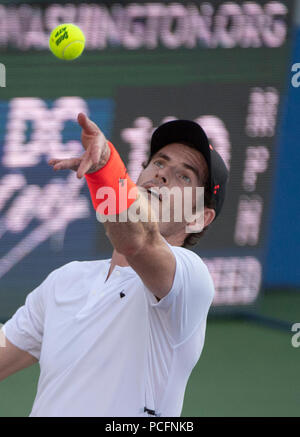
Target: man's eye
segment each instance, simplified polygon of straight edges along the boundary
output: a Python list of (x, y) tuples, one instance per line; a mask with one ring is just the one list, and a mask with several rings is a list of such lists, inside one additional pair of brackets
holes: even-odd
[(183, 178), (186, 183), (191, 183), (191, 178), (185, 175), (180, 176), (182, 177), (182, 180)]
[(163, 165), (161, 161), (154, 161), (154, 165), (156, 165), (161, 168), (163, 167)]

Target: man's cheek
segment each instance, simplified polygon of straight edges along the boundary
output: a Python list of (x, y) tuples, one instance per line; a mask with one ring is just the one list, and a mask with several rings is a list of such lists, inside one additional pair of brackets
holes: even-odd
[(163, 198), (163, 206), (162, 210), (163, 212), (163, 218), (164, 218), (166, 222), (181, 222), (182, 220), (182, 209), (180, 204), (180, 200), (176, 198), (175, 200), (175, 196), (171, 194), (172, 195), (165, 194)]
[(149, 172), (148, 168), (146, 169), (142, 169), (140, 173), (136, 182), (137, 185), (141, 185), (146, 182), (146, 181), (151, 178), (149, 178)]

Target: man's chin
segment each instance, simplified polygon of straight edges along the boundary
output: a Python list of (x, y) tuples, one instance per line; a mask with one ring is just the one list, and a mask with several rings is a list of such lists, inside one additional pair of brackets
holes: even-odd
[(168, 222), (170, 223), (161, 221), (157, 223), (159, 224), (158, 225), (159, 231), (162, 236), (166, 238), (167, 237), (174, 234), (174, 235), (178, 233), (179, 232), (181, 228), (181, 224), (180, 223)]

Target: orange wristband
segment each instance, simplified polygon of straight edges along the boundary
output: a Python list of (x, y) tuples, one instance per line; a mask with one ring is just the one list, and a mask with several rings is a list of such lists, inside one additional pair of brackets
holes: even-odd
[(111, 151), (109, 160), (102, 168), (95, 172), (85, 175), (94, 208), (99, 214), (106, 215), (112, 215), (119, 214), (130, 207), (133, 202), (138, 198), (138, 190), (136, 184), (131, 179), (128, 174), (125, 166), (119, 154), (111, 142), (107, 141)]

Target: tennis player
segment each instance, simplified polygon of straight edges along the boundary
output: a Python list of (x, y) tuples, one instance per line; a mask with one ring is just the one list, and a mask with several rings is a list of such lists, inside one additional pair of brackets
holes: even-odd
[[(86, 177), (94, 207), (99, 212), (105, 201), (97, 192), (102, 187), (113, 189), (116, 197), (115, 221), (106, 220), (103, 224), (114, 249), (111, 259), (82, 262), (74, 261), (55, 270), (35, 290), (28, 294), (25, 303), (3, 327), (7, 347), (0, 347), (0, 380), (39, 361), (40, 377), (31, 416), (132, 416), (180, 416), (188, 379), (201, 354), (204, 343), (207, 315), (214, 296), (214, 286), (207, 268), (199, 256), (187, 248), (195, 244), (220, 213), (225, 195), (228, 172), (222, 158), (210, 145), (203, 129), (192, 121), (178, 120), (165, 123), (156, 129), (151, 138), (150, 156), (135, 184), (130, 178), (116, 149), (105, 137), (99, 128), (82, 112), (77, 118), (82, 130), (82, 143), (85, 151), (81, 158), (51, 160), (49, 164), (56, 170), (68, 169), (76, 171), (78, 178)], [(160, 216), (162, 197), (159, 193), (160, 188), (179, 188), (184, 197), (185, 187), (197, 188), (203, 186), (204, 190), (203, 226), (196, 232), (187, 232), (187, 225), (196, 224), (186, 220), (176, 221), (174, 203), (170, 207), (170, 221), (163, 221)], [(150, 204), (159, 220), (132, 220), (133, 211), (143, 211)], [(119, 202), (121, 187), (126, 187), (125, 203)], [(126, 221), (119, 220), (124, 213), (129, 217)], [(156, 195), (156, 207), (152, 200), (152, 195)], [(112, 216), (102, 209), (102, 215)]]

